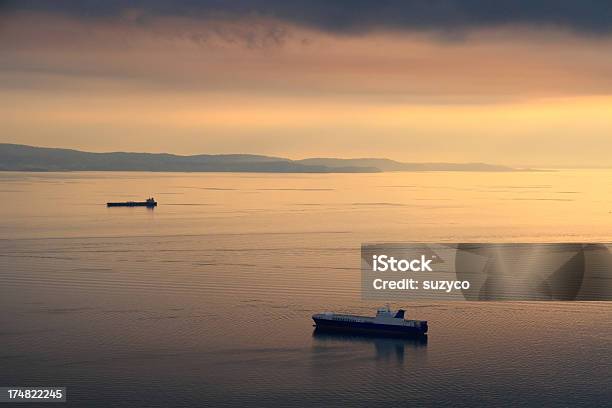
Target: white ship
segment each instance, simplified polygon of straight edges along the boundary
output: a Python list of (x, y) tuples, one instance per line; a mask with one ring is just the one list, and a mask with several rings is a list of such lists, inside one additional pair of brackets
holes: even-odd
[(332, 330), (359, 333), (411, 336), (425, 335), (428, 330), (428, 326), (427, 321), (413, 320), (405, 320), (405, 310), (393, 311), (387, 306), (378, 309), (375, 317), (342, 314), (338, 314), (331, 312), (316, 314), (312, 316), (317, 329)]

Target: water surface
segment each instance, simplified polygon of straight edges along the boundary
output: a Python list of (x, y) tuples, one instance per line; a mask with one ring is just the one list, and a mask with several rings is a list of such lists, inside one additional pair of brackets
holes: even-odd
[[(362, 242), (417, 241), (569, 242), (612, 241), (612, 171), (574, 171), (493, 173), (284, 174), (84, 173), (0, 173), (0, 344), (0, 385), (66, 385), (71, 406), (326, 406), (489, 406), (493, 405), (602, 406), (612, 400), (612, 313), (609, 303), (511, 302), (487, 303), (404, 303), (391, 306), (408, 308), (408, 317), (429, 320), (430, 333), (427, 342), (314, 334), (310, 315), (324, 310), (369, 314), (379, 305), (361, 301), (359, 248)], [(105, 201), (140, 200), (151, 195), (159, 201), (158, 208), (106, 208)]]

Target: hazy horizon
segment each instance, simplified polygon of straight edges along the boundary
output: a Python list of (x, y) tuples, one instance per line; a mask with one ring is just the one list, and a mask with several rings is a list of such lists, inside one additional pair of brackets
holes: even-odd
[(0, 144), (12, 144), (38, 148), (60, 149), (65, 150), (72, 150), (89, 153), (96, 153), (161, 154), (168, 154), (178, 156), (217, 155), (219, 156), (230, 155), (258, 156), (298, 161), (312, 159), (329, 159), (352, 160), (389, 160), (401, 163), (428, 164), (436, 163), (447, 164), (485, 164), (511, 167), (517, 169), (533, 169), (537, 170), (556, 169), (603, 169), (612, 168), (612, 165), (581, 165), (555, 164), (545, 165), (531, 164), (503, 163), (479, 161), (419, 161), (403, 161), (394, 157), (354, 156), (329, 155), (313, 156), (303, 156), (297, 157), (282, 153), (277, 155), (265, 154), (254, 151), (235, 151), (222, 153), (199, 151), (201, 152), (183, 153), (163, 150), (157, 151), (134, 150), (134, 151), (114, 149), (81, 149), (69, 146), (41, 145), (31, 145), (0, 141)]

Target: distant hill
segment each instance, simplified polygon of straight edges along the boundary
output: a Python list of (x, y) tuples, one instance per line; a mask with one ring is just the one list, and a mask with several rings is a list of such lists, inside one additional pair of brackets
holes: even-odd
[(365, 173), (395, 171), (517, 171), (513, 168), (479, 163), (403, 163), (387, 159), (366, 158), (360, 159), (316, 158), (300, 160), (291, 160), (285, 158), (245, 154), (197, 155), (186, 156), (170, 154), (136, 153), (120, 152), (96, 153), (67, 149), (34, 147), (25, 145), (9, 144), (0, 144), (0, 171), (148, 171), (181, 172), (276, 172), (299, 173)]
[(341, 167), (345, 166), (356, 167), (373, 167), (385, 172), (392, 171), (516, 171), (516, 169), (504, 166), (481, 163), (405, 163), (388, 159), (372, 158), (340, 159), (336, 158), (312, 158), (297, 161), (295, 162), (306, 165), (310, 165), (332, 167)]

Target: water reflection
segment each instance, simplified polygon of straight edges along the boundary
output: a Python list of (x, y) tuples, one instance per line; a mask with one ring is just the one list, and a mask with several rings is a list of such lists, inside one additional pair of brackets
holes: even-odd
[(362, 351), (366, 347), (373, 346), (375, 360), (392, 361), (396, 361), (403, 364), (408, 353), (412, 350), (419, 350), (419, 354), (425, 353), (428, 341), (427, 335), (415, 337), (403, 337), (366, 334), (350, 334), (327, 330), (319, 328), (315, 328), (312, 335), (314, 340), (314, 347), (332, 347), (340, 345), (345, 346), (355, 346)]

